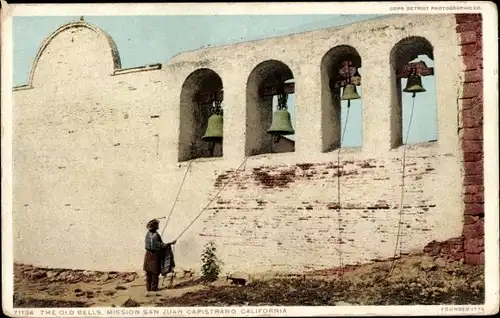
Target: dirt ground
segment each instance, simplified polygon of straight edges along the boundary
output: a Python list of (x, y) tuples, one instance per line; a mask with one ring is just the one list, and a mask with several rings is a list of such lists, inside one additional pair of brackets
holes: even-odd
[(390, 276), (388, 274), (392, 264), (390, 260), (341, 269), (333, 269), (297, 274), (286, 274), (266, 273), (249, 277), (245, 286), (234, 286), (224, 277), (213, 283), (204, 283), (197, 275), (190, 277), (178, 273), (173, 281), (173, 287), (168, 286), (168, 278), (163, 282), (160, 278), (160, 290), (156, 292), (146, 292), (143, 274), (134, 273), (110, 273), (37, 268), (19, 264), (15, 264), (14, 299), (14, 307), (147, 307), (261, 305), (396, 305), (480, 304), (484, 303), (484, 266), (471, 266), (423, 255), (414, 255), (398, 259)]

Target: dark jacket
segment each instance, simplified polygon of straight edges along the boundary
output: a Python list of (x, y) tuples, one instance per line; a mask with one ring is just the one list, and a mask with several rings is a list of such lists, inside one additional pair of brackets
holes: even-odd
[(172, 272), (175, 266), (174, 257), (172, 249), (172, 245), (168, 244), (168, 245), (164, 250), (164, 254), (162, 258), (161, 269), (161, 274), (164, 275), (168, 274), (168, 273)]
[(159, 233), (155, 231), (153, 232), (149, 231), (146, 235), (145, 240), (145, 248), (146, 250), (143, 268), (146, 272), (149, 272), (153, 274), (158, 274), (162, 273), (165, 274), (173, 270), (174, 264), (172, 251), (171, 244), (163, 242)]
[(170, 244), (167, 244), (163, 243), (162, 239), (159, 233), (155, 231), (153, 232), (149, 231), (146, 235), (145, 240), (145, 250), (158, 251), (166, 247)]

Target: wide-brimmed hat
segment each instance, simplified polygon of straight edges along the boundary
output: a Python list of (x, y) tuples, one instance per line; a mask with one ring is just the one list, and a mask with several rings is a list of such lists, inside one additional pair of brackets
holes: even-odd
[(155, 219), (152, 220), (147, 223), (147, 228), (150, 229), (156, 228), (159, 224), (159, 220)]

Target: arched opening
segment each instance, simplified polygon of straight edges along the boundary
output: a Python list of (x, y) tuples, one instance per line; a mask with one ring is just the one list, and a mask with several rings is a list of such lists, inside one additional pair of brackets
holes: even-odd
[[(436, 89), (434, 71), (434, 64), (433, 47), (427, 39), (417, 36), (411, 36), (400, 40), (393, 48), (390, 55), (392, 84), (391, 91), (392, 104), (391, 111), (391, 145), (393, 148), (398, 147), (406, 143), (411, 144), (422, 143), (437, 140), (437, 114)], [(416, 75), (420, 78), (421, 84), (425, 91), (417, 92), (414, 99), (412, 92), (404, 92), (408, 85), (408, 79), (412, 74)]]
[[(290, 112), (294, 113), (295, 111), (293, 74), (289, 67), (282, 62), (274, 60), (269, 60), (259, 64), (253, 69), (248, 78), (247, 85), (247, 116), (246, 129), (245, 152), (247, 156), (269, 153), (295, 152), (294, 132), (295, 128), (295, 120), (288, 121), (287, 117), (296, 118)], [(279, 109), (281, 110), (279, 123), (288, 123), (291, 130), (289, 134), (276, 138), (276, 135), (269, 131), (273, 123), (273, 117)]]
[[(361, 58), (357, 50), (350, 46), (346, 45), (340, 45), (329, 50), (324, 56), (321, 63), (321, 71), (322, 89), (321, 93), (322, 109), (321, 127), (322, 135), (322, 147), (325, 152), (333, 150), (341, 147), (361, 147), (362, 143), (362, 100), (361, 79), (360, 75), (361, 71)], [(349, 95), (353, 98), (356, 94), (359, 99), (344, 100)], [(347, 88), (348, 84), (354, 85)], [(348, 113), (350, 118), (346, 118)], [(347, 94), (349, 92), (353, 94)]]
[(179, 146), (178, 160), (182, 161), (199, 158), (210, 157), (222, 157), (223, 153), (222, 144), (222, 139), (217, 141), (202, 139), (206, 132), (209, 119), (218, 100), (222, 102), (222, 93), (223, 85), (220, 77), (216, 72), (205, 68), (196, 70), (188, 76), (182, 86), (180, 100), (180, 113)]

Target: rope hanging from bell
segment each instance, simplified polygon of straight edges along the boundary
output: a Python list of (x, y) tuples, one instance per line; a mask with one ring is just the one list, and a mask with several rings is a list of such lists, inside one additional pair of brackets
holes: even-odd
[(426, 91), (422, 84), (421, 77), (417, 72), (417, 68), (413, 67), (412, 71), (408, 77), (407, 83), (405, 89), (403, 89), (403, 92), (412, 94), (412, 104), (406, 136), (404, 143), (402, 161), (402, 174), (401, 189), (399, 211), (399, 218), (397, 234), (396, 239), (396, 243), (394, 248), (393, 259), (390, 269), (387, 275), (387, 277), (391, 275), (395, 267), (396, 261), (396, 256), (399, 248), (399, 255), (401, 255), (402, 244), (403, 246), (402, 239), (403, 210), (404, 204), (405, 187), (406, 167), (406, 154), (408, 141), (414, 112), (415, 102), (415, 97), (417, 93), (421, 93)]

